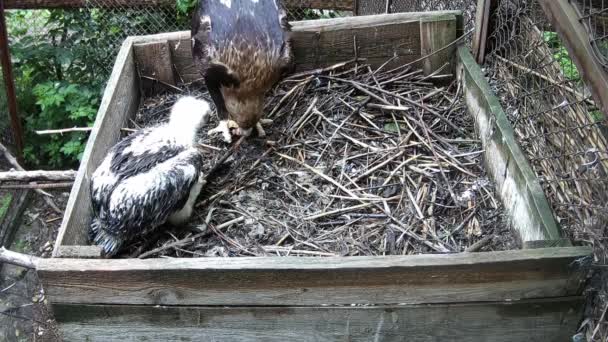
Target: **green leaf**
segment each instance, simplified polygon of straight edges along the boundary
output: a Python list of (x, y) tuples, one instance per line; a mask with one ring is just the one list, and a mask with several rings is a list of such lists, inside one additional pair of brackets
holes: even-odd
[(392, 132), (397, 133), (399, 132), (399, 128), (397, 124), (395, 123), (386, 123), (384, 126), (384, 130), (388, 132)]

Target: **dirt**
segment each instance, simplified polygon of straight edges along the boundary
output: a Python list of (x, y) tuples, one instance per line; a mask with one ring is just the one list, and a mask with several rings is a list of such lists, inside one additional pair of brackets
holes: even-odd
[[(386, 187), (382, 182), (390, 168), (371, 175), (361, 183), (370, 189), (365, 193), (380, 197), (402, 196), (400, 201), (388, 205), (394, 216), (418, 235), (408, 236), (401, 227), (396, 227), (386, 215), (373, 206), (324, 216), (318, 219), (304, 219), (313, 215), (343, 209), (358, 204), (338, 198), (345, 194), (301, 165), (295, 165), (274, 153), (268, 154), (268, 141), (278, 142), (275, 151), (299, 159), (303, 158), (317, 169), (335, 179), (342, 179), (339, 165), (346, 139), (340, 136), (334, 137), (332, 146), (323, 145), (340, 121), (353, 126), (367, 124), (358, 118), (347, 120), (350, 110), (334, 98), (340, 97), (355, 106), (362, 96), (333, 94), (324, 90), (327, 85), (321, 84), (320, 88), (313, 83), (305, 93), (276, 112), (265, 138), (249, 137), (230, 158), (228, 163), (210, 178), (210, 182), (201, 194), (195, 214), (187, 227), (162, 226), (156, 234), (139, 237), (120, 257), (133, 257), (154, 249), (162, 249), (157, 253), (146, 255), (175, 257), (292, 255), (305, 256), (334, 256), (381, 255), (434, 253), (441, 249), (434, 243), (440, 239), (450, 252), (461, 252), (488, 235), (493, 236), (479, 251), (510, 250), (520, 246), (504, 217), (500, 201), (495, 197), (493, 186), (483, 170), (479, 143), (475, 138), (472, 122), (459, 98), (449, 116), (466, 130), (467, 137), (457, 134), (434, 121), (432, 117), (424, 117), (438, 134), (454, 141), (454, 154), (471, 153), (476, 157), (467, 158), (465, 167), (474, 177), (459, 174), (458, 169), (448, 169), (452, 189), (445, 187), (436, 167), (429, 178), (416, 172), (408, 172), (408, 178), (414, 183), (412, 191), (424, 213), (432, 212), (425, 220), (417, 220), (418, 208), (412, 206), (402, 182), (391, 182)], [(134, 128), (147, 127), (167, 121), (172, 104), (182, 95), (189, 94), (211, 101), (202, 83), (183, 86), (183, 92), (168, 92), (145, 100), (130, 127)], [(292, 126), (306, 110), (314, 96), (319, 96), (318, 107), (333, 124), (318, 126), (317, 116), (304, 121), (302, 133), (286, 143), (285, 136), (294, 130)], [(210, 169), (230, 147), (215, 137), (209, 137), (203, 131), (200, 142), (215, 149), (207, 149), (205, 171)], [(387, 141), (376, 146), (387, 146), (398, 134), (385, 130), (378, 132), (346, 131), (360, 141)], [(379, 163), (376, 158), (351, 162), (341, 171), (353, 178), (365, 171), (368, 163)], [(266, 112), (270, 112), (291, 88), (294, 82), (278, 87), (268, 98)], [(389, 116), (367, 109), (370, 119), (381, 128), (391, 124)], [(423, 155), (429, 162), (413, 165), (422, 168), (434, 161), (430, 151), (415, 147), (406, 150), (409, 155)], [(424, 84), (418, 91), (432, 100), (435, 88)], [(454, 204), (450, 190), (458, 197), (473, 196), (462, 203)], [(322, 150), (328, 150), (316, 164), (311, 156)], [(349, 148), (349, 156), (367, 152), (354, 146)], [(300, 149), (284, 148), (280, 145), (307, 145)], [(217, 125), (217, 118), (213, 114), (208, 129)], [(176, 247), (162, 248), (177, 241), (186, 242)], [(453, 93), (445, 92), (447, 97), (457, 96)], [(470, 144), (458, 139), (472, 139)], [(345, 188), (353, 186), (346, 181)], [(234, 220), (239, 222), (223, 226)], [(448, 110), (438, 105), (439, 110)]]
[[(62, 341), (55, 322), (49, 309), (47, 300), (34, 271), (11, 265), (0, 265), (0, 341), (36, 341), (51, 342)], [(25, 210), (13, 241), (8, 248), (14, 251), (42, 257), (50, 257), (61, 221), (62, 215), (54, 212), (39, 195), (32, 191), (30, 195), (30, 201)], [(69, 196), (68, 192), (53, 191), (54, 201), (63, 210)], [(9, 195), (14, 196), (16, 192), (3, 190), (0, 194), (0, 200)], [(6, 163), (0, 156), (0, 171), (9, 169)]]

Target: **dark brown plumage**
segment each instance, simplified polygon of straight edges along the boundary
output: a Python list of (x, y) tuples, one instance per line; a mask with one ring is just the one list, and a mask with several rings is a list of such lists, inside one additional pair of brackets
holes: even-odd
[(291, 28), (286, 18), (286, 13), (279, 0), (199, 0), (192, 21), (192, 51), (195, 64), (202, 74), (214, 103), (220, 120), (220, 125), (209, 133), (222, 132), (226, 141), (232, 140), (228, 128), (237, 128), (237, 135), (249, 135), (253, 127), (258, 127), (260, 133), (264, 133), (257, 122), (262, 118), (265, 93), (286, 73), (291, 71), (294, 65), (290, 38)]

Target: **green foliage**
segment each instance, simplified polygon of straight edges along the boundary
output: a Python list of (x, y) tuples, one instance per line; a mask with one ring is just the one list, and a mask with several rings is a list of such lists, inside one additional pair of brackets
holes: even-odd
[(188, 15), (195, 8), (198, 1), (196, 0), (176, 0), (176, 8), (179, 15)]
[(319, 10), (303, 8), (302, 9), (294, 10), (288, 12), (288, 20), (293, 21), (303, 20), (322, 19), (335, 18), (339, 17), (338, 11), (330, 10)]
[(82, 133), (71, 133), (63, 135), (49, 135), (41, 136), (34, 134), (36, 130), (89, 126), (93, 123), (104, 83), (108, 75), (105, 67), (102, 62), (111, 58), (112, 49), (108, 47), (119, 33), (112, 29), (112, 20), (107, 19), (108, 14), (97, 10), (88, 11), (80, 10), (45, 10), (43, 11), (11, 11), (7, 17), (19, 105), (25, 123), (26, 133), (25, 159), (30, 165), (49, 168), (72, 167), (78, 164), (86, 141), (86, 135)]
[(581, 80), (580, 74), (572, 60), (569, 55), (566, 49), (561, 42), (556, 32), (544, 31), (543, 36), (544, 40), (547, 44), (553, 51), (553, 56), (555, 60), (559, 65), (565, 77), (569, 80), (577, 82)]
[(12, 199), (12, 195), (10, 193), (6, 193), (4, 197), (0, 198), (0, 220), (5, 216), (11, 203)]

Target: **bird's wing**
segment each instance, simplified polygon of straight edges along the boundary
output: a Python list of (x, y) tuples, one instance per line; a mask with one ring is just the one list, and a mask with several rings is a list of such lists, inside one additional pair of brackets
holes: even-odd
[(295, 71), (295, 58), (293, 52), (292, 46), (293, 39), (292, 26), (289, 22), (287, 18), (287, 13), (281, 1), (276, 0), (277, 5), (278, 9), (279, 20), (281, 27), (283, 31), (283, 43), (281, 47), (281, 60), (283, 64), (281, 72), (281, 76), (283, 77)]
[(108, 211), (102, 219), (107, 223), (106, 227), (113, 234), (124, 234), (128, 237), (134, 234), (144, 233), (164, 223), (170, 215), (184, 206), (189, 196), (191, 188), (199, 179), (203, 162), (201, 153), (196, 148), (191, 148), (180, 153), (144, 173), (138, 174), (123, 181), (115, 188), (110, 199)]
[(139, 174), (147, 172), (157, 165), (176, 156), (187, 147), (176, 143), (171, 133), (163, 129), (165, 127), (158, 127), (141, 131), (136, 135), (131, 135), (123, 140), (113, 148), (113, 154), (110, 167), (111, 172), (117, 175), (120, 179), (124, 179)]
[(211, 18), (207, 12), (208, 5), (206, 0), (200, 0), (198, 3), (193, 13), (191, 24), (191, 41), (192, 53), (194, 61), (201, 70), (205, 69), (209, 62), (209, 49), (211, 25)]
[(178, 155), (185, 147), (177, 144), (168, 137), (162, 127), (157, 127), (139, 130), (128, 136), (112, 147), (110, 151), (92, 176), (90, 186), (93, 213), (96, 215), (107, 210), (112, 193), (121, 181), (135, 175), (146, 173), (156, 166)]

